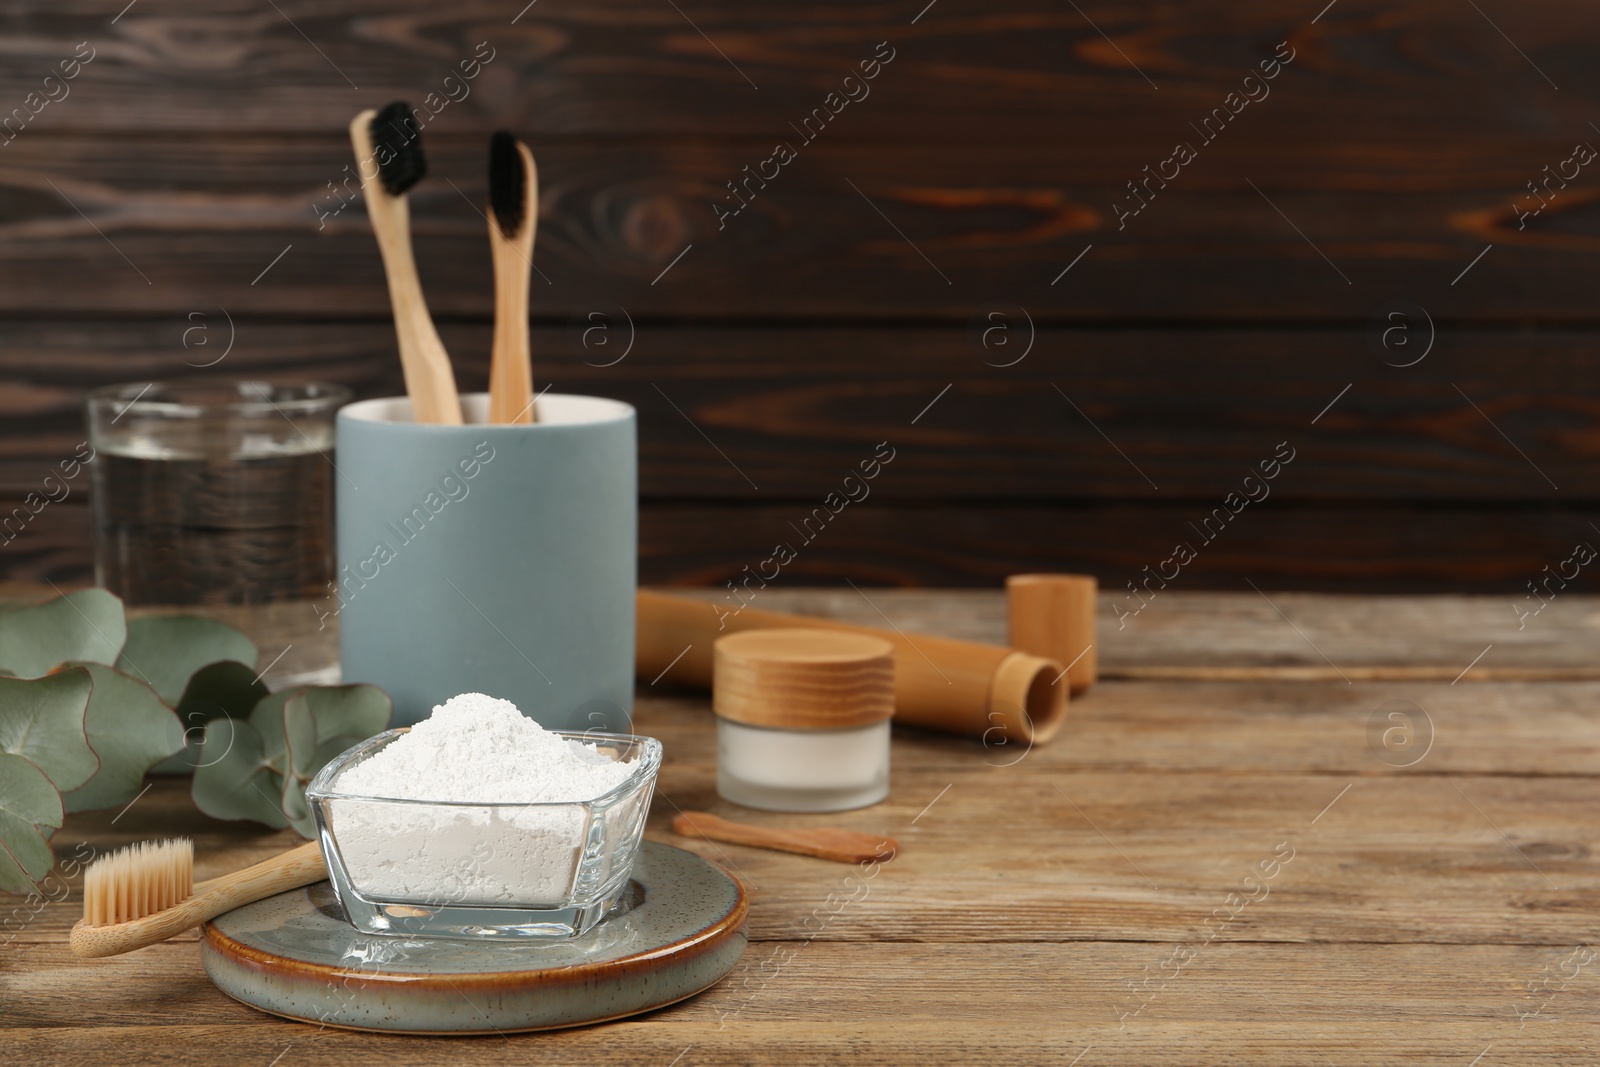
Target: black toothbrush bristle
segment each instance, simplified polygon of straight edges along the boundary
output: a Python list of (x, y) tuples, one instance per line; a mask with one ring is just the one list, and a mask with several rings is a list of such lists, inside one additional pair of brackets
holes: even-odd
[(379, 110), (369, 126), (381, 183), (391, 196), (401, 196), (426, 175), (426, 161), (421, 146), (420, 133), (411, 110), (405, 102), (395, 101)]
[(516, 233), (522, 224), (527, 207), (524, 162), (516, 139), (507, 131), (498, 131), (491, 136), (489, 160), (489, 179), (490, 203), (502, 234), (509, 239)]

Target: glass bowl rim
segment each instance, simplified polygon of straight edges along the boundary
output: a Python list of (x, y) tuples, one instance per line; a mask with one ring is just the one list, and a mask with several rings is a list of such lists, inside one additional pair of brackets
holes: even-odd
[(554, 801), (455, 801), (392, 797), (338, 791), (331, 788), (332, 783), (350, 762), (371, 750), (387, 744), (409, 731), (411, 727), (396, 727), (353, 745), (321, 768), (303, 791), (308, 802), (327, 800), (350, 800), (377, 803), (431, 807), (519, 809), (592, 806), (616, 800), (638, 791), (645, 784), (653, 781), (661, 763), (663, 747), (658, 739), (645, 735), (596, 731), (550, 731), (568, 740), (617, 742), (639, 748), (637, 765), (626, 778), (606, 792), (592, 798)]

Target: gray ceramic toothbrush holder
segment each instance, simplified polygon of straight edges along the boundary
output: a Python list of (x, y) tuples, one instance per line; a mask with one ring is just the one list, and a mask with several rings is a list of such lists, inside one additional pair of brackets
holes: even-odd
[(538, 399), (538, 423), (486, 426), (487, 395), (463, 396), (464, 426), (415, 425), (407, 398), (369, 400), (345, 406), (336, 418), (338, 597), (329, 596), (322, 611), (338, 611), (343, 681), (376, 683), (394, 698), (396, 726), (426, 719), (434, 706), (464, 691), (509, 699), (548, 729), (629, 731), (633, 691), (637, 533), (636, 410), (623, 402), (587, 396), (547, 394)]

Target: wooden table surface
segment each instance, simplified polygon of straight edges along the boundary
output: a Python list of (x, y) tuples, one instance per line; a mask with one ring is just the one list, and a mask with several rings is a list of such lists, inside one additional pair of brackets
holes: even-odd
[[(1564, 594), (1520, 630), (1508, 599), (1390, 598), (1166, 592), (1120, 630), (1109, 599), (1102, 604), (1102, 683), (1078, 700), (1056, 740), (1033, 750), (898, 730), (890, 800), (871, 809), (828, 817), (743, 813), (715, 797), (713, 725), (704, 696), (642, 688), (635, 725), (667, 746), (649, 836), (698, 851), (741, 876), (752, 893), (749, 952), (725, 982), (693, 1000), (629, 1021), (553, 1033), (457, 1040), (366, 1035), (286, 1022), (228, 1000), (202, 974), (193, 935), (116, 959), (79, 962), (64, 947), (80, 898), (44, 905), (0, 951), (0, 1043), (8, 1063), (416, 1064), (454, 1062), (672, 1065), (821, 1062), (1112, 1064), (1546, 1064), (1600, 1062), (1600, 683), (1594, 656), (1600, 601)], [(111, 813), (69, 819), (56, 842), (106, 847), (170, 832), (196, 837), (198, 877), (208, 877), (289, 846), (294, 838), (211, 821), (194, 811), (181, 781), (164, 779), (113, 824)], [(677, 838), (667, 826), (677, 808), (702, 808), (770, 823), (843, 825), (898, 836), (903, 852), (860, 890), (844, 865)], [(764, 605), (874, 621), (880, 609), (904, 628), (1000, 639), (1004, 609), (1000, 594), (764, 590)]]

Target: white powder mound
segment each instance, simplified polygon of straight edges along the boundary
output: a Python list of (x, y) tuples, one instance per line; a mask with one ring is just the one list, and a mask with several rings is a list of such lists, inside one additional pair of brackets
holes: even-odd
[(525, 803), (590, 800), (607, 792), (627, 778), (633, 767), (600, 753), (594, 745), (564, 739), (521, 713), (511, 701), (468, 692), (435, 707), (430, 717), (365, 761), (342, 774), (333, 788), (339, 792), (391, 798), (458, 802)]
[[(592, 745), (561, 738), (526, 717), (511, 702), (473, 693), (454, 697), (366, 761), (342, 773), (333, 784), (334, 791), (376, 797), (486, 805), (458, 807), (343, 800), (330, 800), (332, 832), (355, 891), (371, 901), (425, 904), (561, 906), (571, 894), (587, 832), (584, 808), (508, 808), (487, 805), (586, 801), (608, 792), (629, 776), (636, 764), (617, 762)], [(631, 801), (607, 813), (607, 853), (624, 827), (644, 815)]]

